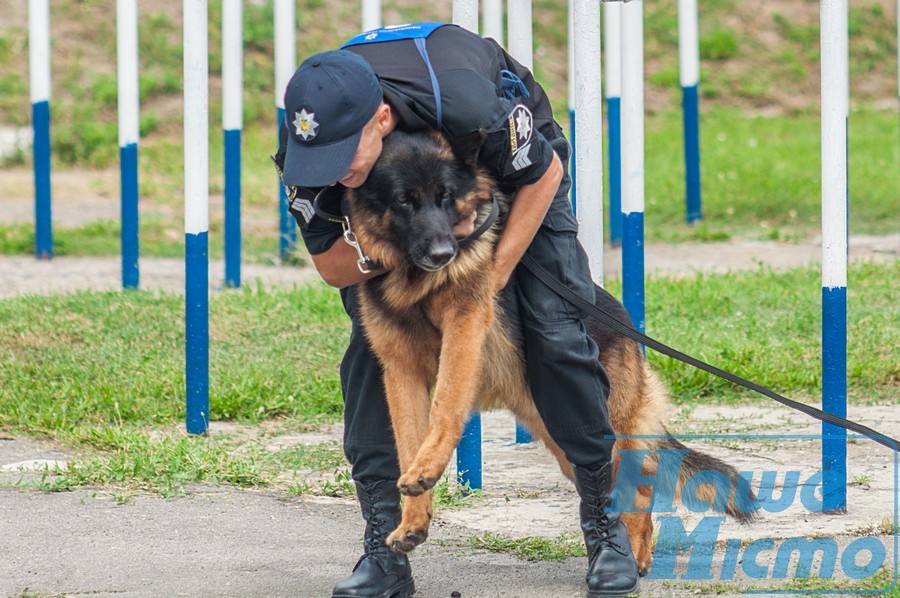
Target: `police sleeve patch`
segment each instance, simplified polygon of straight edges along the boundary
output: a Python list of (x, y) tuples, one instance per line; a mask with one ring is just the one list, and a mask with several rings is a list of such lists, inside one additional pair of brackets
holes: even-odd
[(290, 205), (291, 210), (300, 214), (308, 225), (315, 213), (312, 203), (306, 199), (295, 197)]
[(520, 104), (513, 108), (508, 118), (509, 135), (510, 143), (510, 151), (512, 158), (512, 165), (515, 170), (520, 170), (532, 164), (532, 162), (528, 154), (531, 148), (533, 129), (533, 118), (529, 109), (525, 106)]

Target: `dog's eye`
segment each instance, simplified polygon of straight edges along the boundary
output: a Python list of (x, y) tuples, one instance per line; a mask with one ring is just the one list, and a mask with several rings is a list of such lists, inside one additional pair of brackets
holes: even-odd
[(445, 192), (441, 197), (441, 203), (445, 205), (452, 201), (453, 197), (451, 192)]
[(405, 205), (409, 203), (409, 200), (407, 196), (403, 195), (399, 196), (398, 195), (395, 199), (396, 203), (400, 205)]

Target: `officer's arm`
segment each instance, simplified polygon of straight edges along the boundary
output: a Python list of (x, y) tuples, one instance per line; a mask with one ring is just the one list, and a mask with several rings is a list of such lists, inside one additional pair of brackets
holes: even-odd
[(357, 264), (358, 255), (355, 249), (339, 238), (328, 250), (322, 253), (311, 255), (312, 261), (323, 280), (332, 287), (341, 288), (359, 283), (386, 272), (384, 268), (374, 270), (368, 274), (361, 272)]
[(503, 233), (495, 251), (494, 264), (495, 288), (499, 290), (505, 286), (516, 266), (533, 239), (545, 216), (557, 191), (563, 175), (563, 168), (559, 158), (554, 151), (550, 166), (538, 180), (519, 189), (512, 204)]

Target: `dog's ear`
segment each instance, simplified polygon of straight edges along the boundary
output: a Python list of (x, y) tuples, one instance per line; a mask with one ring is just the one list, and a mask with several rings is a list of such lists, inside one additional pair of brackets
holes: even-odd
[(484, 128), (480, 128), (469, 134), (448, 139), (455, 157), (458, 160), (473, 168), (477, 166), (478, 157), (481, 149), (487, 138), (487, 133)]

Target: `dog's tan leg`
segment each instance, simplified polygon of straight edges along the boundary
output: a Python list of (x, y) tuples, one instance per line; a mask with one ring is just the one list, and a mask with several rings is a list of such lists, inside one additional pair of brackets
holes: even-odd
[(453, 324), (445, 325), (437, 378), (429, 422), (428, 433), (412, 465), (404, 470), (398, 483), (401, 493), (415, 497), (433, 487), (441, 477), (462, 434), (463, 427), (474, 407), (484, 342), (488, 328), (493, 320), (492, 305), (482, 306), (472, 306), (449, 316)]
[[(387, 358), (383, 359), (386, 396), (390, 412), (401, 473), (407, 470), (414, 459), (428, 430), (429, 400), (426, 366), (409, 353), (405, 355), (398, 345), (392, 349)], [(387, 538), (387, 544), (393, 551), (408, 552), (426, 540), (432, 515), (431, 491), (418, 496), (405, 498), (403, 502), (401, 523)]]
[[(639, 485), (636, 489), (631, 488), (625, 494), (629, 494), (634, 491), (635, 500), (633, 505), (625, 505), (624, 510), (620, 513), (621, 521), (626, 527), (634, 556), (641, 576), (645, 575), (650, 569), (652, 562), (652, 534), (653, 526), (651, 509), (652, 499), (651, 487)], [(617, 483), (626, 483), (618, 479), (619, 461), (619, 450), (636, 450), (647, 447), (641, 445), (646, 442), (639, 439), (626, 439), (620, 438), (615, 443), (613, 460), (614, 474)], [(642, 468), (642, 475), (651, 476), (656, 473), (656, 462), (652, 459), (646, 459)]]

